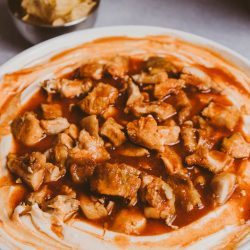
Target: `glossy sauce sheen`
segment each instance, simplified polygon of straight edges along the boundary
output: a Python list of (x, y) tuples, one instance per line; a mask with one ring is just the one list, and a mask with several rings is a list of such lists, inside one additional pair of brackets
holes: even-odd
[[(179, 227), (182, 227), (196, 220), (211, 211), (214, 207), (212, 192), (209, 186), (212, 176), (209, 172), (200, 168), (192, 167), (187, 169), (192, 180), (195, 180), (197, 176), (201, 175), (205, 177), (206, 183), (204, 186), (195, 185), (200, 194), (204, 206), (201, 208), (194, 208), (191, 212), (187, 212), (181, 205), (176, 202), (176, 218), (173, 224)], [(28, 111), (34, 111), (38, 114), (38, 118), (42, 119), (40, 105), (49, 101), (53, 103), (57, 103), (61, 105), (63, 109), (63, 116), (67, 118), (69, 122), (74, 123), (79, 125), (80, 120), (87, 115), (82, 112), (79, 107), (75, 106), (71, 111), (69, 107), (73, 104), (77, 104), (82, 97), (73, 99), (62, 99), (57, 95), (53, 95), (51, 100), (47, 95), (45, 91), (39, 90), (22, 108), (21, 113)], [(157, 154), (151, 151), (150, 156), (142, 157), (126, 157), (116, 154), (116, 148), (112, 147), (107, 149), (111, 156), (110, 163), (125, 163), (153, 175), (161, 177), (166, 181), (168, 176), (161, 160), (155, 156)], [(192, 88), (187, 87), (185, 91), (193, 106), (192, 115), (199, 114), (206, 105), (200, 102), (201, 97), (213, 96), (216, 102), (228, 105), (228, 101), (225, 97), (212, 93), (202, 93), (198, 92)], [(34, 151), (39, 151), (43, 152), (52, 146), (56, 136), (48, 136), (34, 146), (30, 147), (25, 146), (18, 142), (15, 143), (13, 151), (20, 155)], [(125, 207), (126, 203), (123, 199), (112, 198), (116, 203), (115, 210), (105, 219), (93, 222), (85, 218), (80, 211), (77, 218), (102, 227), (110, 228), (115, 217), (120, 208)], [(166, 226), (164, 222), (159, 220), (148, 219), (146, 228), (140, 235), (152, 235), (164, 233), (172, 230), (170, 227)], [(132, 115), (123, 112), (126, 103), (127, 97), (126, 91), (120, 94), (115, 106), (119, 110), (118, 114), (114, 117), (118, 123), (123, 123), (123, 121), (131, 121), (137, 118)], [(90, 193), (88, 185), (80, 185), (76, 186), (71, 180), (69, 175), (67, 175), (55, 183), (49, 184), (56, 195), (58, 188), (63, 184), (67, 184), (71, 186), (76, 190), (78, 195), (81, 193)], [(134, 74), (144, 68), (144, 63), (136, 61), (130, 61), (130, 74)], [(109, 76), (105, 76), (101, 81), (108, 83), (118, 88), (122, 88), (120, 80), (114, 80)], [(186, 154), (181, 142), (173, 147), (182, 158), (184, 164), (184, 158)], [(220, 137), (228, 136), (230, 132), (225, 130), (216, 128)], [(66, 76), (71, 79), (78, 78), (78, 71)], [(171, 96), (164, 101), (174, 106), (174, 101)], [(143, 205), (139, 199), (136, 209), (143, 211)], [(103, 123), (104, 119), (99, 117), (100, 127)], [(152, 95), (149, 90), (149, 94), (152, 98)]]

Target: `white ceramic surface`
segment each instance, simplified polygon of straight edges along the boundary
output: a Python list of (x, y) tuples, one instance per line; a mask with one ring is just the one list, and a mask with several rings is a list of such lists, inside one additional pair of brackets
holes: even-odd
[[(69, 34), (54, 38), (37, 45), (21, 53), (0, 67), (0, 79), (5, 74), (45, 61), (53, 55), (68, 48), (99, 38), (113, 36), (143, 37), (149, 35), (171, 35), (182, 39), (208, 48), (218, 53), (236, 65), (245, 72), (250, 72), (250, 62), (242, 56), (227, 48), (214, 42), (194, 35), (179, 31), (170, 29), (156, 27), (142, 26), (118, 26), (114, 27), (107, 27), (87, 30), (70, 33)], [(250, 239), (245, 239), (239, 249), (246, 250), (250, 249)]]

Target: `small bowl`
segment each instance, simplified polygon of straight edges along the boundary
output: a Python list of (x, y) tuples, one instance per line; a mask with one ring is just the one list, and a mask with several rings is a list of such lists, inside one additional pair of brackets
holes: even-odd
[(88, 28), (92, 27), (95, 23), (97, 16), (100, 3), (100, 0), (93, 0), (96, 4), (87, 16), (58, 26), (54, 26), (46, 24), (38, 23), (33, 23), (29, 21), (25, 21), (22, 19), (25, 13), (21, 6), (21, 0), (7, 0), (7, 5), (11, 16), (17, 28), (24, 38), (34, 45), (50, 38), (70, 32), (74, 31)]

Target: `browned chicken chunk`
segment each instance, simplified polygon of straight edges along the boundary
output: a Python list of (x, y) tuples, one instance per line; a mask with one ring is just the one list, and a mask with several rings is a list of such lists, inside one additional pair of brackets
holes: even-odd
[(96, 115), (92, 115), (88, 116), (84, 118), (80, 121), (81, 127), (87, 131), (90, 135), (95, 137), (98, 138), (99, 136), (99, 123)]
[(43, 139), (45, 134), (44, 131), (40, 125), (40, 123), (36, 116), (33, 112), (27, 112), (22, 115), (17, 117), (12, 123), (11, 126), (12, 132), (16, 139), (20, 141), (24, 144), (28, 146), (31, 146), (37, 143), (42, 139)]
[(186, 121), (181, 128), (181, 136), (185, 150), (190, 153), (193, 153), (197, 148), (197, 141), (196, 130), (193, 126), (193, 125), (192, 121)]
[(140, 187), (141, 183), (139, 176), (140, 172), (134, 168), (128, 165), (124, 164), (112, 164), (106, 163), (105, 165), (97, 166), (93, 175), (90, 182), (92, 190), (104, 195), (119, 196), (129, 200), (131, 205), (135, 205), (137, 202), (137, 192)]
[(58, 134), (62, 132), (67, 129), (70, 125), (67, 119), (62, 117), (60, 117), (50, 120), (41, 120), (40, 125), (41, 123), (41, 126), (44, 130), (46, 134), (51, 135)]
[(127, 87), (128, 93), (128, 97), (127, 101), (126, 106), (130, 108), (133, 107), (134, 104), (143, 102), (144, 98), (140, 91), (138, 86), (135, 84), (131, 78), (129, 78), (128, 81), (128, 89)]
[(160, 83), (168, 80), (168, 76), (166, 72), (162, 71), (159, 71), (150, 73), (143, 72), (139, 74), (135, 75), (132, 76), (133, 80), (139, 84), (158, 84)]
[(118, 77), (122, 78), (123, 77), (124, 77), (128, 70), (129, 62), (128, 58), (123, 56), (115, 56), (115, 57), (108, 61), (106, 65), (105, 66), (106, 71), (115, 78)]
[(158, 126), (158, 132), (160, 136), (160, 140), (163, 145), (174, 145), (178, 143), (179, 141), (180, 127), (175, 125), (176, 124), (170, 124), (167, 126)]
[(104, 69), (104, 64), (99, 62), (92, 62), (94, 63), (89, 63), (84, 65), (80, 67), (80, 75), (83, 77), (96, 79), (94, 80), (100, 80), (102, 78)]
[(129, 234), (138, 235), (145, 229), (147, 220), (141, 212), (133, 208), (129, 208), (131, 209), (122, 209), (116, 216), (114, 222), (112, 226), (112, 229), (118, 232)]
[(131, 157), (139, 157), (146, 156), (150, 154), (148, 150), (142, 147), (141, 147), (131, 144), (127, 145), (127, 144), (122, 147), (121, 147), (116, 151), (119, 155)]
[(42, 104), (41, 107), (43, 114), (43, 118), (47, 120), (54, 119), (62, 116), (62, 109), (60, 105), (58, 104)]
[(99, 198), (92, 196), (89, 197), (89, 196), (82, 194), (80, 197), (80, 206), (82, 210), (82, 211), (87, 218), (91, 220), (98, 220), (108, 216), (109, 215), (110, 215), (114, 207), (115, 203), (112, 201), (106, 201), (105, 198)]
[(142, 178), (142, 184), (140, 190), (140, 194), (142, 199), (147, 205), (144, 209), (144, 214), (146, 218), (155, 218), (153, 219), (159, 218), (163, 219), (167, 222), (166, 223), (170, 224), (175, 216), (175, 196), (174, 196), (172, 188), (165, 182), (159, 178), (149, 175), (143, 175)]
[(126, 138), (124, 133), (122, 130), (123, 128), (124, 127), (119, 124), (112, 118), (108, 118), (105, 122), (101, 128), (100, 133), (102, 136), (106, 136), (114, 145), (114, 146), (118, 147), (126, 141)]
[(42, 88), (46, 90), (49, 94), (58, 93), (60, 93), (61, 96), (65, 98), (72, 98), (80, 96), (80, 95), (88, 93), (91, 89), (93, 85), (92, 81), (88, 80), (78, 80), (60, 79), (50, 79), (52, 80), (47, 80), (42, 83)]
[(129, 137), (131, 141), (142, 146), (144, 146), (150, 149), (155, 149), (161, 151), (163, 150), (163, 143), (161, 140), (160, 134), (158, 132), (158, 127), (156, 122), (152, 116), (148, 116), (146, 117), (142, 117), (138, 120), (136, 120), (127, 124), (127, 132)]
[(216, 126), (226, 127), (227, 129), (232, 130), (233, 130), (237, 123), (240, 117), (240, 112), (233, 106), (226, 106), (212, 102), (202, 111), (202, 115), (208, 118), (211, 123)]
[(169, 79), (171, 78), (167, 79), (167, 80), (160, 83), (155, 86), (154, 91), (154, 96), (158, 99), (162, 99), (167, 96), (173, 93), (176, 94), (183, 88), (185, 87), (185, 81), (181, 79)]
[(249, 143), (245, 141), (244, 137), (239, 133), (235, 133), (228, 138), (224, 138), (222, 144), (222, 150), (230, 155), (235, 158), (245, 158), (250, 156), (250, 145)]
[(39, 189), (44, 180), (45, 172), (46, 159), (45, 155), (42, 154), (38, 152), (33, 152), (29, 155), (25, 155), (19, 157), (14, 154), (9, 154), (7, 160), (7, 166), (10, 171), (18, 176), (28, 185), (35, 191)]
[(201, 147), (197, 149), (197, 150), (194, 154), (187, 156), (185, 160), (188, 165), (197, 165), (206, 168), (212, 172), (214, 173), (218, 173), (224, 171), (230, 167), (233, 162), (233, 158), (226, 154), (222, 152), (214, 150), (208, 150), (207, 148)]
[(91, 115), (95, 115), (102, 114), (109, 106), (110, 105), (114, 104), (118, 96), (118, 90), (110, 85), (102, 83), (98, 83), (98, 84), (88, 95), (88, 96), (83, 99), (79, 104), (82, 110), (86, 113)]
[(230, 173), (221, 173), (217, 175), (212, 179), (211, 185), (213, 189), (216, 200), (220, 205), (225, 203), (231, 196), (234, 191), (236, 183), (236, 177), (234, 174)]

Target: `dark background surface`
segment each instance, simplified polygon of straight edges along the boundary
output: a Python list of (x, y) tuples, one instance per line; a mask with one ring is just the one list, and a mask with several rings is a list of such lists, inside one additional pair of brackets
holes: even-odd
[[(250, 6), (247, 4), (248, 0), (102, 0), (97, 21), (95, 27), (118, 25), (130, 25), (134, 24), (141, 25), (148, 25), (159, 26), (177, 29), (189, 32), (206, 37), (229, 47), (250, 59)], [(5, 5), (5, 0), (0, 0), (0, 65), (23, 50), (31, 46), (29, 43), (24, 40), (15, 28), (10, 18)]]

